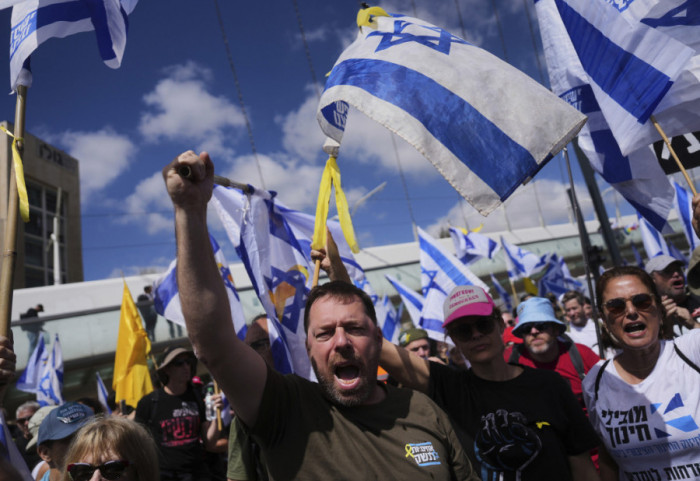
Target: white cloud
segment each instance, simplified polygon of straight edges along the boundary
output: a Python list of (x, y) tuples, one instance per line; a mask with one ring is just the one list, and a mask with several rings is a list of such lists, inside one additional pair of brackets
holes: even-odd
[[(448, 213), (426, 228), (429, 233), (436, 235), (443, 228), (452, 225), (461, 227), (465, 226), (465, 218), (469, 228), (473, 229), (483, 224), (482, 233), (503, 231), (537, 226), (541, 221), (546, 225), (552, 225), (573, 222), (568, 195), (566, 189), (570, 186), (559, 181), (548, 179), (541, 179), (519, 188), (505, 203), (505, 216), (503, 208), (499, 208), (487, 217), (483, 217), (472, 207), (464, 201), (453, 206)], [(580, 184), (576, 186), (577, 197), (585, 218), (589, 219), (592, 214), (592, 203), (584, 185)]]
[[(328, 26), (323, 25), (311, 30), (305, 30), (304, 35), (307, 42), (312, 43), (310, 42), (324, 41), (327, 39), (329, 32)], [(301, 38), (301, 33), (297, 33), (296, 37), (300, 42)], [(297, 43), (298, 46), (301, 43)]]
[(211, 75), (210, 71), (191, 62), (173, 67), (166, 71), (167, 77), (158, 82), (153, 91), (144, 96), (144, 101), (150, 110), (141, 114), (139, 131), (148, 141), (171, 140), (180, 140), (198, 143), (197, 150), (207, 150), (214, 155), (230, 158), (233, 154), (232, 148), (226, 144), (226, 138), (231, 135), (232, 129), (238, 129), (246, 124), (239, 107), (233, 104), (224, 96), (215, 96), (207, 90), (207, 82)]
[(316, 112), (318, 105), (318, 98), (316, 95), (316, 88), (312, 85), (308, 85), (306, 88), (308, 95), (299, 108), (284, 115), (276, 116), (275, 122), (282, 127), (282, 144), (286, 151), (301, 158), (315, 157), (319, 153), (325, 138), (320, 128), (316, 119)]
[(93, 194), (108, 185), (126, 170), (135, 151), (135, 147), (131, 140), (125, 136), (118, 134), (111, 128), (107, 127), (95, 132), (78, 132), (68, 131), (58, 135), (58, 142), (65, 147), (69, 154), (79, 160), (81, 187), (81, 197), (83, 202), (90, 198)]
[(166, 190), (161, 172), (157, 172), (138, 183), (133, 193), (124, 200), (123, 205), (126, 211), (132, 215), (126, 216), (122, 216), (118, 222), (123, 224), (136, 223), (143, 226), (148, 234), (152, 234), (173, 229), (173, 221), (171, 213), (167, 215), (162, 213), (164, 211), (172, 211), (172, 205)]

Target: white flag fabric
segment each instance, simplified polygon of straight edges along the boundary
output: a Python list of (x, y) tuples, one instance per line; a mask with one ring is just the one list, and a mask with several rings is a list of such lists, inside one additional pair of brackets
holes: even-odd
[(467, 265), (482, 258), (492, 259), (500, 249), (500, 245), (495, 241), (485, 235), (474, 232), (470, 232), (466, 233), (462, 230), (450, 227), (449, 232), (454, 243), (456, 255), (463, 263)]
[[(485, 51), (423, 20), (400, 15), (374, 17), (376, 28), (361, 27), (357, 39), (342, 53), (330, 73), (320, 100), (317, 118), (324, 133), (339, 145), (342, 139), (350, 104), (403, 138), (424, 155), (465, 199), (484, 215), (488, 215), (524, 181), (532, 176), (573, 138), (585, 122), (585, 117), (526, 75)], [(326, 151), (332, 155), (337, 154), (338, 147)]]
[(657, 230), (648, 222), (638, 214), (639, 222), (639, 227), (645, 251), (648, 259), (655, 257), (662, 254), (674, 257), (662, 234)]
[(398, 345), (398, 341), (400, 329), (400, 320), (397, 315), (397, 311), (392, 304), (388, 296), (384, 295), (383, 298), (374, 305), (377, 318), (378, 324), (382, 331), (384, 338), (393, 343)]
[(421, 327), (426, 330), (431, 338), (440, 341), (444, 341), (445, 337), (442, 325), (444, 318), (443, 306), (448, 294), (455, 286), (472, 285), (480, 286), (488, 292), (489, 287), (475, 275), (456, 257), (441, 246), (435, 239), (422, 229), (418, 227), (421, 273), (421, 282), (424, 299), (424, 304), (421, 316)]
[(512, 299), (510, 295), (507, 290), (503, 288), (496, 278), (492, 272), (490, 275), (494, 288), (499, 295), (504, 304), (505, 309), (509, 312), (513, 311), (513, 306)]
[(393, 277), (389, 275), (385, 275), (386, 279), (392, 284), (399, 294), (404, 305), (415, 328), (421, 326), (421, 313), (423, 309), (424, 299), (422, 295), (416, 292)]
[(581, 291), (583, 287), (582, 283), (575, 279), (571, 274), (567, 266), (563, 257), (559, 257), (556, 253), (551, 253), (548, 258), (544, 273), (538, 282), (539, 295), (543, 296), (548, 293), (552, 293), (558, 297), (571, 290)]
[(537, 0), (536, 7), (552, 91), (588, 116), (588, 122), (579, 133), (578, 144), (595, 170), (629, 202), (645, 218), (660, 232), (671, 232), (668, 219), (673, 203), (673, 188), (661, 168), (652, 150), (644, 144), (638, 145), (638, 149), (626, 156), (621, 151), (597, 100), (590, 78), (581, 62), (558, 9), (559, 0)]
[(63, 373), (64, 375), (62, 352), (58, 334), (56, 334), (54, 340), (51, 352), (45, 365), (40, 378), (38, 388), (36, 392), (37, 402), (43, 406), (50, 405), (62, 405), (65, 401), (62, 394), (63, 384)]
[(28, 468), (25, 461), (14, 442), (2, 410), (0, 410), (0, 458), (3, 458), (9, 462), (19, 473), (21, 477), (21, 481), (34, 481), (30, 471)]
[[(177, 279), (177, 261), (173, 260), (168, 269), (154, 284), (154, 307), (157, 313), (172, 322), (185, 326), (185, 322), (180, 303)], [(216, 263), (225, 286), (230, 306), (233, 324), (239, 339), (243, 340), (247, 330), (247, 326), (242, 306), (227, 262), (215, 238), (210, 234), (210, 242), (213, 250)]]
[(51, 38), (61, 38), (78, 33), (95, 30), (99, 53), (106, 65), (112, 68), (118, 68), (121, 64), (126, 44), (128, 25), (128, 16), (134, 9), (138, 0), (28, 0), (17, 4), (12, 9), (10, 49), (10, 74), (11, 86), (14, 91), (19, 84), (31, 87), (31, 74), (28, 68), (28, 60), (32, 52), (42, 43)]
[(37, 392), (39, 384), (44, 368), (47, 364), (49, 355), (48, 351), (45, 347), (45, 343), (43, 335), (39, 335), (39, 339), (33, 352), (28, 361), (24, 371), (16, 383), (16, 389), (23, 391), (33, 393)]
[(516, 280), (523, 277), (529, 277), (533, 274), (540, 272), (545, 268), (547, 261), (547, 255), (539, 256), (531, 252), (509, 243), (501, 236), (501, 244), (503, 248), (505, 262), (509, 279)]
[[(653, 18), (635, 18), (631, 10), (637, 5), (637, 13), (650, 13), (650, 3), (668, 12), (676, 1), (621, 2), (616, 5), (612, 2), (600, 0), (554, 0), (560, 17), (576, 53), (577, 57), (589, 79), (589, 83), (623, 155), (628, 155), (632, 152), (661, 138), (648, 120), (659, 109), (659, 116), (663, 110), (660, 104), (666, 95), (675, 96), (672, 92), (676, 80), (689, 65), (690, 59), (696, 55), (695, 49), (676, 39), (672, 36), (649, 25), (665, 13), (655, 8)], [(684, 125), (685, 130), (674, 132), (672, 122), (669, 126), (669, 134), (680, 134), (695, 130), (692, 125)], [(688, 13), (685, 17), (689, 19), (692, 14)]]
[(676, 206), (682, 226), (690, 247), (691, 253), (696, 247), (700, 246), (700, 241), (692, 226), (693, 209), (692, 208), (692, 196), (682, 187), (675, 181), (673, 182), (676, 193)]

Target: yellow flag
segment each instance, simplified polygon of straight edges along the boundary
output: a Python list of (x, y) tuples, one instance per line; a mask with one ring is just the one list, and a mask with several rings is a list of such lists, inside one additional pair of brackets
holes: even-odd
[(525, 291), (530, 294), (537, 296), (539, 291), (537, 286), (535, 284), (528, 276), (523, 279)]
[(115, 358), (113, 381), (112, 386), (116, 393), (115, 401), (125, 400), (127, 404), (135, 407), (140, 399), (145, 395), (151, 392), (153, 388), (147, 364), (147, 355), (150, 351), (151, 347), (150, 341), (142, 325), (141, 318), (128, 288), (124, 281), (123, 301), (121, 307), (119, 332)]

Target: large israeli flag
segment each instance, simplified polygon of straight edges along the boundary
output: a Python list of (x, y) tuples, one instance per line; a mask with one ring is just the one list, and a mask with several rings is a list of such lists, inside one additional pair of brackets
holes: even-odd
[(64, 375), (62, 352), (58, 334), (56, 334), (54, 340), (51, 352), (41, 374), (38, 387), (36, 392), (37, 402), (43, 406), (50, 405), (59, 405), (65, 402), (62, 394), (63, 384), (63, 373)]
[(450, 227), (449, 232), (454, 243), (456, 255), (463, 263), (467, 265), (482, 258), (493, 259), (494, 255), (500, 250), (500, 245), (495, 241), (484, 235), (474, 232), (466, 232), (463, 230)]
[(464, 285), (476, 285), (488, 291), (488, 286), (484, 283), (453, 255), (442, 247), (435, 239), (422, 229), (418, 227), (421, 273), (421, 282), (424, 299), (424, 304), (421, 316), (421, 327), (426, 330), (431, 338), (440, 341), (444, 341), (445, 337), (442, 325), (444, 318), (443, 306), (448, 294), (454, 287)]
[(692, 226), (693, 209), (692, 208), (692, 196), (682, 187), (675, 181), (673, 183), (676, 193), (676, 208), (678, 212), (682, 227), (688, 241), (690, 252), (694, 251), (696, 247), (700, 246), (700, 241)]
[[(559, 11), (559, 0), (536, 0), (536, 7), (552, 90), (588, 117), (588, 121), (579, 134), (577, 143), (595, 170), (629, 202), (645, 218), (660, 232), (671, 232), (668, 217), (673, 204), (673, 188), (663, 172), (652, 150), (644, 144), (638, 144), (638, 149), (628, 155), (623, 155), (604, 115), (588, 74), (582, 64)], [(607, 59), (607, 55), (601, 55), (600, 59)], [(596, 0), (588, 3), (600, 3)]]
[(509, 279), (514, 280), (524, 277), (529, 277), (533, 274), (540, 272), (545, 268), (547, 261), (547, 255), (539, 256), (518, 246), (511, 244), (501, 237), (501, 244), (503, 248), (505, 262)]
[(39, 382), (44, 369), (48, 361), (49, 354), (47, 349), (45, 347), (45, 343), (43, 335), (40, 335), (37, 344), (28, 361), (25, 369), (16, 384), (16, 389), (27, 392), (34, 393), (38, 390)]
[(330, 73), (320, 100), (317, 118), (324, 133), (337, 143), (341, 143), (350, 104), (400, 136), (425, 155), (458, 192), (483, 215), (490, 213), (524, 181), (530, 178), (574, 137), (585, 122), (585, 118), (531, 78), (485, 51), (442, 29), (422, 20), (401, 15), (374, 17), (373, 28), (361, 27), (357, 39), (341, 55)]
[(386, 279), (390, 282), (400, 295), (402, 302), (405, 307), (414, 326), (417, 327), (421, 325), (421, 313), (423, 309), (424, 299), (422, 295), (416, 292), (390, 275), (385, 275)]
[[(157, 313), (172, 322), (185, 326), (185, 320), (182, 312), (177, 281), (177, 261), (173, 260), (168, 269), (154, 284), (154, 307)], [(240, 298), (235, 287), (229, 266), (218, 243), (211, 234), (209, 236), (216, 264), (225, 286), (230, 306), (234, 328), (240, 340), (244, 340), (247, 329), (247, 325)]]
[(138, 0), (28, 0), (19, 3), (13, 7), (11, 22), (10, 47), (10, 74), (11, 86), (14, 91), (19, 83), (30, 88), (32, 79), (28, 66), (28, 58), (37, 47), (50, 38), (61, 38), (78, 33), (95, 30), (99, 53), (106, 65), (112, 68), (118, 68), (121, 64), (126, 44), (128, 25), (128, 16), (136, 6)]

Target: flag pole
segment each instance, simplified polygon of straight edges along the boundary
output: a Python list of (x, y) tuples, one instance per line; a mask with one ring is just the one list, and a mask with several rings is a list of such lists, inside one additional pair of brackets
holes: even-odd
[(672, 146), (669, 139), (665, 133), (656, 119), (654, 115), (650, 115), (650, 119), (652, 123), (662, 138), (672, 156), (684, 177), (690, 188), (694, 196), (698, 194), (687, 172)]
[[(249, 185), (234, 181), (222, 176), (214, 175), (214, 183), (220, 185), (224, 187), (230, 187), (238, 189), (242, 191), (247, 194), (251, 194), (254, 189)], [(189, 165), (183, 164), (176, 168), (178, 174), (183, 178), (188, 179), (192, 179), (192, 171)]]
[(514, 282), (509, 276), (509, 280), (515, 304), (516, 308), (519, 303), (519, 300), (516, 289), (514, 283)]
[[(5, 336), (9, 335), (12, 302), (13, 284), (17, 252), (16, 249), (18, 205), (18, 192), (16, 180), (14, 162), (11, 162), (10, 173), (8, 180), (9, 185), (7, 218), (4, 238), (2, 258), (2, 271), (0, 275), (0, 335)], [(17, 149), (22, 152), (24, 144), (23, 140), (24, 134), (27, 87), (22, 85), (18, 85), (15, 115), (14, 136), (17, 141)]]
[[(216, 409), (216, 415), (217, 429), (220, 431), (224, 430), (223, 429), (222, 418), (222, 414), (221, 410), (218, 406)], [(214, 380), (214, 386), (215, 394), (219, 394), (222, 392), (221, 391), (216, 380)]]
[(601, 336), (600, 327), (597, 320), (598, 316), (596, 297), (594, 293), (591, 278), (591, 272), (589, 260), (590, 243), (588, 239), (588, 235), (585, 228), (585, 223), (581, 213), (575, 191), (574, 182), (568, 152), (568, 148), (564, 147), (563, 151), (566, 162), (568, 174), (571, 186), (569, 192), (575, 219), (576, 219), (579, 231), (580, 242), (582, 249), (584, 264), (584, 269), (593, 312), (594, 319), (593, 319), (600, 357), (604, 359), (604, 352), (601, 340)]

